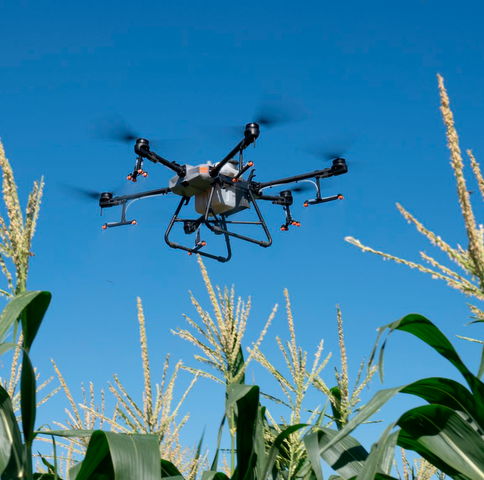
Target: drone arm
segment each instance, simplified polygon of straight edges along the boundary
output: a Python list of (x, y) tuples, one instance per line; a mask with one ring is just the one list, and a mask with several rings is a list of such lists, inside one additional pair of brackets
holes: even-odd
[(224, 165), (234, 157), (238, 153), (244, 150), (250, 143), (246, 143), (246, 139), (245, 138), (237, 144), (217, 165), (211, 168), (210, 173), (212, 178), (217, 176)]
[(333, 166), (330, 168), (328, 168), (294, 176), (267, 182), (257, 183), (254, 182), (254, 185), (259, 192), (262, 189), (267, 187), (291, 183), (311, 178), (328, 178), (332, 176), (340, 175), (345, 173), (348, 171), (346, 163), (343, 159), (338, 158), (333, 161)]
[(138, 139), (135, 145), (135, 153), (141, 157), (146, 158), (154, 163), (160, 163), (165, 166), (176, 172), (179, 177), (184, 177), (186, 174), (186, 168), (176, 162), (170, 161), (166, 159), (151, 151), (149, 147), (149, 142), (144, 139)]
[(220, 172), (224, 165), (233, 158), (236, 154), (241, 152), (245, 149), (257, 139), (260, 133), (259, 129), (259, 125), (256, 123), (250, 123), (245, 126), (244, 137), (217, 165), (211, 168), (210, 173), (212, 178), (216, 177)]
[(104, 208), (122, 205), (128, 201), (128, 200), (132, 200), (147, 197), (161, 195), (166, 194), (170, 192), (170, 188), (162, 188), (128, 195), (124, 195), (115, 197), (109, 196), (113, 194), (102, 194), (99, 203), (100, 207)]
[(270, 201), (276, 204), (279, 204), (284, 205), (285, 203), (284, 199), (280, 196), (259, 195), (258, 195), (257, 198), (257, 200), (261, 200)]

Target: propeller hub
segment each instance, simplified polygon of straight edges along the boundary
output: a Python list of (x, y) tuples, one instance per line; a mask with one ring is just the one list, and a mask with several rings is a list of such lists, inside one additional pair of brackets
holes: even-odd
[(142, 150), (149, 150), (149, 140), (142, 138), (138, 138), (136, 141), (134, 149), (135, 153), (140, 154), (138, 153)]
[(283, 200), (285, 205), (292, 205), (293, 201), (293, 197), (292, 192), (291, 190), (285, 190), (280, 192), (280, 196), (281, 196)]
[(258, 124), (254, 122), (252, 123), (248, 123), (245, 127), (244, 135), (246, 139), (250, 140), (254, 141), (253, 140), (257, 139), (260, 133), (259, 124)]
[(113, 197), (113, 193), (109, 192), (102, 192), (100, 196), (99, 203), (100, 206), (103, 207), (107, 205)]
[(335, 158), (332, 163), (332, 169), (335, 170), (341, 171), (341, 173), (345, 173), (348, 169), (347, 167), (346, 160), (343, 158), (337, 157), (339, 158)]

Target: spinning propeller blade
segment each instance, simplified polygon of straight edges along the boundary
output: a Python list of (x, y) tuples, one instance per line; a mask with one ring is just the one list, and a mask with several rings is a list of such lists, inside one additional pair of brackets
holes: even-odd
[(75, 195), (78, 197), (85, 199), (99, 199), (101, 192), (77, 186), (69, 185), (64, 185), (63, 187), (70, 193)]
[[(303, 112), (301, 108), (287, 102), (277, 101), (273, 99), (265, 99), (259, 103), (259, 106), (255, 108), (254, 114), (252, 118), (246, 118), (244, 123), (254, 122), (265, 128), (270, 128), (279, 126), (304, 119), (306, 115)], [(245, 127), (243, 123), (238, 125), (218, 126), (212, 126), (209, 132), (214, 134), (218, 137), (223, 137), (234, 140), (238, 137), (243, 136)], [(204, 132), (207, 132), (206, 127), (204, 126)]]
[(182, 147), (186, 147), (186, 146), (190, 139), (182, 138), (164, 139), (155, 138), (155, 139), (141, 134), (137, 131), (126, 121), (121, 116), (117, 115), (104, 118), (95, 125), (92, 130), (95, 137), (101, 140), (125, 143), (126, 144), (133, 143), (139, 138), (148, 138), (150, 142), (150, 145), (156, 149), (168, 149), (169, 151), (178, 150)]
[(312, 148), (306, 149), (307, 152), (317, 157), (322, 160), (327, 161), (331, 161), (337, 158), (344, 158), (347, 148), (321, 148), (315, 147), (317, 148)]
[(338, 135), (327, 138), (324, 144), (320, 142), (310, 145), (302, 150), (326, 162), (330, 162), (338, 158), (346, 158), (346, 156), (357, 140), (356, 135), (350, 133), (343, 135)]
[(121, 117), (116, 115), (116, 116), (103, 119), (98, 125), (94, 127), (95, 136), (100, 139), (125, 143), (129, 143), (134, 141), (141, 136)]
[(301, 110), (294, 105), (291, 105), (286, 102), (284, 104), (280, 101), (272, 101), (266, 100), (256, 109), (256, 113), (254, 121), (260, 125), (266, 127), (273, 127), (288, 123), (297, 121), (302, 119), (303, 117)]
[(100, 198), (102, 193), (106, 192), (106, 190), (98, 191), (81, 187), (75, 185), (63, 184), (62, 187), (67, 193), (69, 195), (73, 195), (85, 201), (93, 201), (93, 200), (98, 202)]

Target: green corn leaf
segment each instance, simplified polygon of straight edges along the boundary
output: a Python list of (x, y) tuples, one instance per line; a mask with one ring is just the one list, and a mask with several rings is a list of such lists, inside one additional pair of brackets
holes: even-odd
[(336, 424), (338, 430), (340, 430), (343, 426), (341, 422), (341, 392), (339, 387), (335, 386), (330, 389), (331, 394), (332, 394), (335, 401), (335, 405), (333, 402), (330, 402), (334, 420)]
[(469, 480), (467, 476), (460, 474), (457, 470), (453, 469), (421, 444), (414, 438), (414, 436), (403, 430), (400, 430), (397, 443), (402, 448), (413, 451), (436, 467), (441, 471), (445, 473), (455, 480)]
[(484, 374), (484, 345), (483, 345), (481, 353), (481, 358), (479, 367), (477, 375), (477, 376), (480, 380)]
[[(484, 480), (484, 441), (481, 435), (453, 409), (438, 405), (427, 405), (406, 411), (398, 421), (398, 425), (426, 449), (439, 458), (454, 470), (473, 480)], [(447, 473), (445, 469), (442, 470)]]
[(10, 478), (18, 478), (19, 472), (23, 470), (23, 446), (21, 436), (12, 406), (10, 398), (6, 390), (0, 386), (0, 472), (2, 480)]
[(395, 448), (397, 444), (399, 432), (395, 431), (387, 437), (387, 439), (384, 444), (381, 445), (382, 452), (381, 455), (380, 464), (381, 472), (386, 475), (390, 475), (392, 469), (394, 464), (395, 452)]
[[(355, 428), (364, 422), (372, 415), (378, 411), (383, 405), (399, 392), (403, 391), (417, 395), (429, 401), (436, 400), (458, 407), (462, 411), (467, 413), (480, 411), (476, 405), (474, 400), (469, 397), (469, 393), (464, 387), (456, 388), (454, 401), (449, 398), (452, 388), (456, 386), (451, 379), (430, 378), (417, 381), (407, 385), (381, 390), (374, 395), (366, 405), (364, 405), (356, 415), (348, 421), (344, 428), (331, 438), (329, 442), (322, 446), (322, 455), (324, 450), (330, 448), (350, 434)], [(475, 417), (470, 417), (471, 420)]]
[(15, 349), (17, 346), (18, 345), (14, 343), (10, 343), (6, 342), (7, 343), (1, 343), (0, 346), (0, 356), (11, 350)]
[[(395, 330), (405, 331), (419, 338), (454, 365), (466, 380), (471, 390), (476, 397), (477, 404), (484, 404), (484, 385), (465, 365), (448, 339), (434, 324), (424, 317), (418, 314), (410, 314), (397, 321), (379, 328), (379, 334), (377, 338), (377, 343), (381, 334), (388, 329), (388, 336)], [(380, 371), (383, 372), (383, 354), (384, 348), (382, 346), (380, 358)]]
[(184, 480), (184, 477), (175, 465), (167, 460), (161, 459), (160, 463), (161, 469), (161, 478), (168, 480)]
[(27, 291), (14, 297), (6, 306), (0, 315), (0, 341), (3, 342), (7, 334), (10, 329), (20, 317), (22, 313), (28, 305), (38, 297), (44, 297), (44, 300), (36, 305), (40, 308), (42, 304), (44, 304), (46, 298), (51, 296), (49, 292), (35, 291)]
[(76, 480), (77, 478), (77, 476), (82, 467), (82, 462), (79, 462), (71, 467), (68, 472), (68, 478), (71, 480)]
[(109, 432), (98, 431), (93, 432), (83, 461), (75, 478), (77, 480), (90, 480), (94, 474), (103, 474), (118, 480), (131, 480), (135, 479), (152, 480), (160, 480), (161, 472), (158, 435), (131, 435)]
[(323, 480), (323, 472), (321, 467), (321, 463), (319, 451), (319, 436), (317, 432), (311, 432), (303, 437), (303, 439), (311, 466), (313, 472), (317, 480)]
[(208, 471), (204, 471), (202, 475), (201, 480), (230, 480), (228, 476), (225, 474), (221, 472), (211, 471), (212, 470)]
[(218, 460), (219, 452), (221, 441), (222, 436), (223, 428), (226, 418), (226, 414), (224, 414), (224, 415), (221, 422), (219, 426), (217, 437), (216, 451), (211, 467), (210, 471), (216, 471), (217, 469)]
[[(344, 479), (349, 479), (359, 474), (363, 467), (368, 456), (368, 452), (364, 448), (356, 439), (348, 435), (341, 437), (341, 432), (322, 427), (317, 430), (319, 455)], [(310, 456), (315, 456), (313, 451)]]
[(27, 304), (21, 316), (22, 322), (22, 327), (24, 338), (24, 349), (29, 351), (38, 331), (51, 300), (51, 293), (49, 292), (41, 291)]
[(357, 480), (374, 480), (376, 474), (379, 473), (389, 474), (392, 467), (394, 456), (394, 450), (396, 445), (399, 431), (391, 432), (396, 424), (390, 424), (385, 430), (377, 442), (373, 445), (367, 458), (362, 468), (357, 477)]
[(261, 407), (259, 404), (258, 408), (253, 439), (253, 453), (255, 456), (256, 465), (254, 475), (255, 473), (257, 479), (259, 480), (263, 478), (264, 467), (266, 458), (266, 442), (264, 436), (265, 411), (265, 407)]
[(28, 354), (25, 350), (23, 354), (20, 387), (20, 396), (21, 410), (23, 434), (25, 442), (30, 445), (34, 438), (34, 429), (36, 413), (36, 384), (35, 373)]
[(237, 458), (237, 478), (241, 480), (247, 480), (253, 477), (253, 471), (256, 465), (257, 456), (254, 448), (255, 444), (257, 424), (259, 420), (259, 388), (256, 386), (252, 386), (241, 384), (231, 384), (228, 388), (227, 406), (225, 411), (229, 412), (231, 408), (235, 405), (237, 434), (236, 432)]
[(278, 453), (280, 452), (283, 442), (293, 433), (299, 430), (308, 426), (307, 424), (296, 424), (288, 427), (279, 434), (274, 441), (265, 460), (262, 464), (262, 472), (260, 476), (258, 476), (258, 480), (265, 480), (274, 466), (274, 463)]
[(38, 452), (38, 454), (43, 464), (47, 467), (49, 475), (50, 474), (56, 475), (56, 469), (54, 465), (50, 463), (47, 459)]
[(418, 396), (422, 398), (431, 404), (436, 404), (449, 407), (457, 411), (463, 412), (469, 417), (475, 419), (484, 429), (484, 408), (477, 406), (475, 399), (469, 391), (462, 385), (454, 380), (438, 377), (431, 377), (416, 381), (402, 389), (401, 392)]
[(96, 474), (98, 475), (105, 474), (110, 478), (114, 478), (114, 471), (112, 461), (109, 454), (109, 446), (106, 437), (102, 434), (105, 432), (95, 431), (90, 440), (86, 454), (83, 461), (73, 467), (69, 472), (69, 478), (75, 478), (75, 480), (88, 480)]
[[(242, 347), (239, 347), (239, 349), (237, 353), (237, 356), (233, 365), (232, 364), (232, 369), (231, 373), (234, 378), (241, 370), (244, 366), (245, 362)], [(240, 377), (237, 383), (242, 384), (244, 384), (245, 380), (245, 373), (243, 373)]]
[(338, 442), (342, 441), (346, 437), (358, 426), (364, 422), (375, 413), (388, 401), (404, 388), (408, 385), (388, 389), (380, 390), (371, 398), (369, 402), (360, 409), (358, 413), (347, 422), (343, 429), (333, 435), (323, 445), (319, 444), (322, 451), (319, 453), (323, 456), (324, 451), (330, 448)]

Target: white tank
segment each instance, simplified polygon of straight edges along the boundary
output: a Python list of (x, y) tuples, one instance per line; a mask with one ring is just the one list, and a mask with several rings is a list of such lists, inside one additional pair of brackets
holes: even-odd
[[(213, 194), (211, 206), (212, 209), (215, 214), (221, 214), (236, 208), (243, 209), (250, 207), (248, 203), (241, 195), (237, 193), (235, 185), (225, 185), (222, 187), (220, 186), (216, 186)], [(195, 208), (198, 213), (204, 214), (208, 203), (210, 192), (210, 188), (208, 190), (195, 195)], [(234, 178), (238, 172), (238, 168), (233, 164), (229, 162), (223, 166), (220, 172), (223, 175)]]

